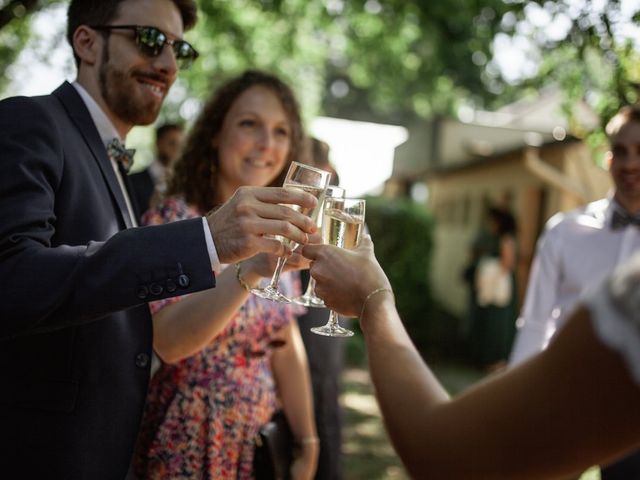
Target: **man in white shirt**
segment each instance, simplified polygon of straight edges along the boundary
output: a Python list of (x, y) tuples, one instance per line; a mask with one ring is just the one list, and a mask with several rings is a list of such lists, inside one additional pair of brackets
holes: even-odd
[(69, 6), (68, 35), (79, 71), (74, 84), (65, 83), (48, 96), (8, 98), (0, 102), (0, 269), (2, 296), (0, 304), (0, 363), (3, 373), (0, 401), (0, 472), (20, 478), (119, 480), (126, 475), (145, 400), (151, 361), (152, 326), (147, 302), (215, 287), (214, 271), (222, 264), (234, 263), (263, 251), (278, 255), (286, 253), (284, 245), (272, 237), (280, 234), (302, 245), (316, 228), (309, 218), (279, 204), (317, 205), (312, 195), (276, 188), (240, 188), (229, 202), (204, 217), (158, 226), (137, 228), (131, 206), (126, 169), (132, 159), (122, 143), (133, 125), (148, 125), (155, 120), (180, 66), (187, 66), (198, 54), (181, 36), (197, 21), (194, 0), (72, 0)]
[[(598, 282), (640, 250), (640, 108), (624, 107), (606, 126), (611, 148), (607, 155), (610, 171), (615, 187), (610, 197), (589, 204), (583, 208), (570, 212), (557, 214), (548, 221), (544, 234), (540, 239), (530, 275), (523, 311), (518, 321), (518, 330), (510, 360), (511, 365), (516, 365), (545, 348), (557, 329), (562, 326), (586, 288)], [(624, 462), (602, 469), (602, 480), (640, 478), (640, 455), (634, 455)]]

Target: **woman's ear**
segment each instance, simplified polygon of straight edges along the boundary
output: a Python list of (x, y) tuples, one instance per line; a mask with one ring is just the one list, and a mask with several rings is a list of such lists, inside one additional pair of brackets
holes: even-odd
[(93, 29), (85, 25), (80, 25), (75, 31), (72, 38), (73, 40), (73, 49), (75, 53), (80, 59), (83, 62), (89, 65), (94, 65), (98, 60), (101, 50), (102, 43), (101, 41), (102, 35), (100, 35)]

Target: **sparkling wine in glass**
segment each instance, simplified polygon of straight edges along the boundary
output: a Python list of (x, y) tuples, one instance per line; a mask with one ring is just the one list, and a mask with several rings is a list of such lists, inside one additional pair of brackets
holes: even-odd
[[(365, 209), (366, 201), (362, 199), (343, 199), (327, 198), (324, 205), (322, 232), (323, 242), (343, 248), (350, 249), (357, 247), (361, 235), (365, 218)], [(353, 332), (340, 326), (338, 322), (338, 314), (332, 310), (325, 326), (311, 328), (311, 331), (317, 334), (335, 337), (347, 337), (352, 336)]]
[[(304, 294), (291, 300), (295, 303), (307, 307), (324, 308), (325, 306), (323, 300), (315, 295), (315, 279), (310, 277), (307, 288)], [(339, 187), (329, 185), (326, 190), (323, 204), (317, 218), (317, 226), (322, 229), (323, 216), (324, 206), (328, 198), (345, 198), (345, 190)]]
[[(297, 189), (302, 190), (315, 196), (318, 200), (316, 207), (312, 208), (304, 208), (298, 205), (286, 205), (289, 207), (317, 221), (317, 216), (322, 207), (325, 190), (329, 182), (330, 177), (330, 173), (320, 169), (292, 161), (283, 184), (283, 187), (287, 189)], [(260, 297), (283, 303), (289, 303), (292, 301), (278, 290), (278, 285), (280, 274), (289, 256), (283, 256), (278, 258), (277, 264), (270, 282), (265, 288), (255, 288), (250, 291)], [(276, 236), (277, 239), (293, 250), (299, 245), (282, 236)]]

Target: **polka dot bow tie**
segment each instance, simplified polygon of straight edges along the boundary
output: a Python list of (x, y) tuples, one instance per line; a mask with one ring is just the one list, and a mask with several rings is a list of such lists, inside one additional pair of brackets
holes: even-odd
[(125, 173), (128, 173), (133, 163), (133, 157), (135, 153), (135, 149), (126, 149), (119, 139), (115, 138), (109, 142), (107, 146), (107, 154), (116, 161)]

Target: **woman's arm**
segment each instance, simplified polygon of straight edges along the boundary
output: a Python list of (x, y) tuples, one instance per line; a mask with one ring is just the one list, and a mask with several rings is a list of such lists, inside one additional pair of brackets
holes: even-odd
[[(216, 288), (181, 297), (180, 301), (165, 306), (153, 315), (154, 339), (154, 349), (164, 362), (173, 363), (190, 356), (201, 350), (224, 329), (228, 322), (244, 303), (250, 293), (238, 281), (236, 269), (230, 266), (217, 276)], [(271, 275), (275, 266), (276, 256), (261, 254), (241, 262), (241, 280), (249, 286), (255, 286), (262, 277)], [(307, 264), (299, 254), (293, 254), (287, 262), (286, 270), (304, 268)]]
[[(495, 377), (451, 400), (420, 357), (405, 330), (395, 308), (392, 295), (386, 290), (376, 294), (363, 306), (361, 302), (376, 283), (384, 284), (387, 280), (375, 259), (370, 241), (365, 241), (357, 250), (348, 251), (322, 246), (306, 246), (303, 253), (314, 261), (311, 270), (317, 282), (317, 291), (329, 306), (349, 315), (362, 308), (361, 323), (368, 349), (370, 369), (377, 396), (392, 442), (410, 473), (417, 478), (481, 479), (538, 479), (561, 478), (596, 463), (606, 462), (640, 444), (640, 390), (632, 381), (621, 359), (596, 339), (585, 310), (577, 311), (549, 349), (516, 369)], [(330, 281), (332, 276), (342, 279), (339, 283)]]
[(309, 370), (304, 345), (296, 322), (292, 321), (285, 329), (285, 338), (286, 344), (273, 352), (271, 363), (277, 390), (294, 437), (299, 447), (292, 469), (292, 475), (294, 479), (312, 479), (316, 471), (319, 448), (313, 409), (313, 398)]
[(516, 257), (515, 238), (511, 235), (503, 235), (500, 241), (500, 262), (503, 270), (510, 272), (515, 269)]

